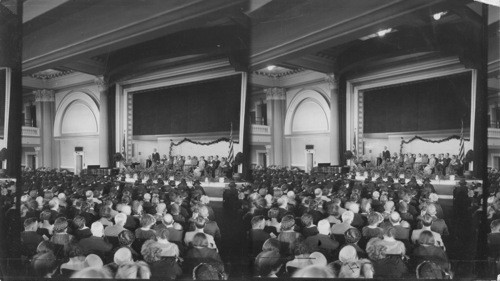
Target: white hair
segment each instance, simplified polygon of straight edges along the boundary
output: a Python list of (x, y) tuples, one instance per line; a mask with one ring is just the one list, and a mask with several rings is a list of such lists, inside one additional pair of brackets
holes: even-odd
[(320, 220), (317, 225), (317, 228), (320, 234), (327, 235), (331, 234), (330, 233), (330, 224), (328, 220), (326, 219), (322, 219), (324, 220)]
[(343, 212), (343, 213), (341, 217), (343, 222), (347, 222), (347, 220), (350, 224), (353, 221), (354, 217), (354, 213), (351, 211), (347, 211)]
[(119, 249), (118, 249), (114, 255), (114, 257), (113, 261), (118, 265), (119, 265), (133, 261), (131, 252), (128, 248), (124, 247)]
[(124, 226), (126, 222), (127, 218), (127, 215), (123, 213), (117, 213), (119, 214), (115, 215), (114, 220), (115, 220), (115, 224), (118, 225)]
[(128, 205), (124, 205), (123, 207), (122, 205), (121, 212), (127, 215), (131, 215), (132, 209), (131, 211), (131, 207)]
[(93, 223), (92, 222), (91, 229), (92, 235), (98, 237), (102, 237), (103, 235), (104, 227), (102, 223), (98, 221)]

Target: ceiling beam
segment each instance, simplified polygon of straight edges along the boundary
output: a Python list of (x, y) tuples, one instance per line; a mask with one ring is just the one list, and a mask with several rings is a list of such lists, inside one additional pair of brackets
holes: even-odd
[(307, 2), (308, 13), (299, 13), (292, 9), (285, 9), (290, 13), (280, 14), (273, 19), (262, 23), (254, 23), (252, 30), (250, 64), (252, 70), (259, 69), (271, 64), (278, 64), (308, 54), (345, 43), (376, 32), (382, 28), (392, 27), (408, 23), (408, 16), (417, 11), (443, 2), (446, 0), (418, 1), (384, 1), (380, 0), (366, 1), (353, 2), (348, 0), (338, 1), (317, 0)]
[(83, 58), (79, 60), (70, 62), (63, 65), (58, 68), (66, 69), (70, 69), (75, 71), (84, 73), (97, 76), (105, 74), (106, 68), (105, 64), (101, 62), (95, 61), (97, 60)]
[(318, 72), (325, 73), (332, 73), (334, 70), (334, 62), (328, 59), (310, 54), (295, 59), (289, 60), (279, 64), (286, 67), (291, 68), (296, 68), (298, 67), (311, 70)]
[(40, 28), (24, 36), (23, 41), (23, 70), (30, 73), (57, 66), (64, 65), (72, 61), (90, 57), (177, 32), (202, 26), (208, 22), (233, 15), (246, 7), (246, 0), (214, 0), (210, 1), (198, 0), (171, 1), (157, 0), (140, 1), (132, 0), (109, 0), (107, 1), (100, 1), (85, 9), (66, 17), (62, 14), (60, 19), (49, 25)]

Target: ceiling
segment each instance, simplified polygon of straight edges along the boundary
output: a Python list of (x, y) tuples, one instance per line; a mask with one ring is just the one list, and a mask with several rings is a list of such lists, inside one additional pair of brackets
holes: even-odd
[[(272, 78), (277, 78), (307, 70), (328, 73), (346, 69), (355, 64), (362, 65), (366, 58), (361, 53), (369, 53), (371, 57), (383, 58), (386, 52), (397, 52), (400, 48), (402, 57), (410, 52), (422, 52), (429, 51), (439, 44), (437, 36), (449, 30), (461, 32), (460, 26), (467, 25), (479, 28), (481, 5), (473, 1), (459, 0), (455, 1), (439, 0), (417, 1), (381, 0), (358, 1), (346, 0), (194, 0), (174, 1), (152, 0), (52, 0), (48, 1), (25, 0), (23, 16), (23, 71), (26, 76), (36, 79), (48, 79), (75, 72), (81, 72), (93, 75), (107, 75), (110, 69), (132, 67), (132, 61), (151, 64), (141, 52), (162, 63), (163, 67), (182, 63), (186, 61), (227, 55), (231, 62), (237, 61), (240, 66), (258, 74)], [(489, 6), (489, 23), (495, 30), (492, 34), (498, 38), (499, 8)], [(377, 36), (377, 31), (391, 27), (394, 31), (382, 37)], [(441, 11), (448, 11), (440, 20), (434, 20), (431, 15)], [(268, 65), (277, 65), (276, 69), (266, 70)], [(13, 1), (7, 0), (0, 3), (4, 6)]]

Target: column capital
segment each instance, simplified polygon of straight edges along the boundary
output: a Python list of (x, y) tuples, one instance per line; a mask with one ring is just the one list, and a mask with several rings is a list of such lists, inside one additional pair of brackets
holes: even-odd
[(55, 92), (54, 90), (44, 89), (36, 89), (38, 90), (34, 90), (33, 93), (35, 97), (35, 102), (54, 102), (55, 100)]
[(338, 76), (332, 73), (330, 73), (326, 75), (325, 80), (327, 82), (330, 89), (331, 90), (338, 89), (339, 79), (338, 81)]
[(286, 98), (286, 92), (284, 88), (276, 87), (272, 87), (274, 88), (268, 88), (264, 89), (264, 91), (266, 94), (266, 100), (285, 100)]
[(109, 84), (107, 80), (104, 76), (100, 75), (102, 76), (96, 76), (96, 79), (95, 77), (94, 81), (98, 87), (99, 91), (102, 92), (108, 89)]

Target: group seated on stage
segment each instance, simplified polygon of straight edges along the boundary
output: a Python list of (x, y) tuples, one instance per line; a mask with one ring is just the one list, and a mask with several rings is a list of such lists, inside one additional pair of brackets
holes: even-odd
[(449, 153), (440, 153), (436, 158), (436, 154), (427, 154), (417, 153), (419, 154), (410, 153), (402, 154), (394, 153), (392, 157), (385, 158), (383, 157), (379, 157), (375, 159), (370, 159), (370, 156), (364, 155), (354, 159), (354, 164), (359, 167), (375, 167), (391, 165), (398, 167), (401, 172), (414, 170), (417, 173), (421, 173), (426, 176), (436, 175), (443, 176), (448, 176), (453, 175), (462, 176), (468, 164), (465, 160), (460, 160), (457, 155), (452, 155), (451, 158)]
[[(232, 178), (233, 170), (233, 164), (228, 162), (227, 157), (212, 156), (208, 156), (206, 160), (204, 156), (196, 157), (198, 156), (170, 156), (162, 155), (164, 156), (156, 161), (153, 161), (151, 155), (146, 161), (146, 166), (144, 167), (137, 162), (133, 161), (130, 165), (125, 163), (125, 167), (130, 166), (132, 171), (139, 171), (151, 169), (154, 169), (158, 171), (163, 170), (161, 175), (166, 176), (179, 175), (184, 178), (190, 178), (199, 179), (203, 177), (214, 178), (224, 177), (227, 178)], [(159, 175), (154, 174), (155, 178)]]
[[(239, 209), (248, 231), (248, 251), (254, 266), (253, 271), (254, 276), (267, 277), (309, 277), (316, 278), (341, 277), (388, 278), (415, 277), (416, 268), (430, 274), (424, 270), (429, 264), (441, 270), (434, 272), (441, 274), (451, 274), (451, 267), (446, 251), (446, 242), (450, 233), (443, 217), (443, 211), (437, 194), (427, 178), (421, 186), (414, 178), (408, 182), (367, 178), (363, 183), (342, 175), (312, 175), (296, 170), (283, 169), (254, 170), (252, 185), (239, 190), (233, 189), (226, 192), (224, 202), (229, 205), (230, 200), (238, 199), (238, 204), (232, 203), (231, 208)], [(468, 188), (465, 180), (461, 180), (460, 185), (477, 196), (477, 191)]]
[[(104, 176), (89, 175), (77, 176), (69, 173), (36, 170), (23, 172), (23, 180), (20, 210), (16, 211), (15, 194), (12, 189), (13, 184), (2, 186), (2, 206), (5, 216), (5, 228), (1, 231), (6, 231), (9, 237), (21, 236), (21, 245), (12, 246), (13, 255), (20, 254), (24, 261), (22, 275), (50, 278), (115, 278), (120, 279), (151, 278), (172, 279), (196, 276), (201, 279), (213, 276), (225, 277), (224, 264), (218, 249), (222, 236), (208, 197), (198, 181), (189, 187), (184, 180), (176, 186), (174, 181), (165, 184), (161, 179), (154, 183), (150, 182), (143, 184), (138, 182), (131, 184)], [(20, 215), (24, 225), (24, 231), (16, 227), (15, 220)]]

